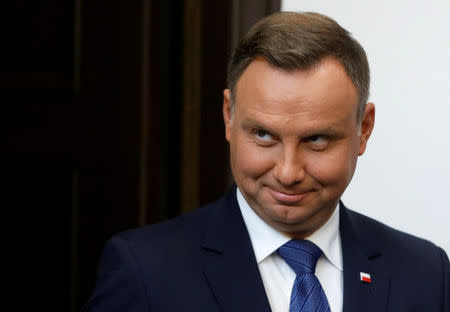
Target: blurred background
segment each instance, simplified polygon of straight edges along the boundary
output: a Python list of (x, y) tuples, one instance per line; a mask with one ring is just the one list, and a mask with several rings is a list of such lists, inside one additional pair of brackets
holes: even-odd
[(101, 251), (107, 238), (120, 231), (153, 223), (181, 214), (220, 197), (230, 184), (227, 149), (221, 115), (222, 91), (225, 87), (226, 63), (231, 50), (240, 36), (258, 19), (280, 9), (280, 1), (264, 0), (245, 1), (167, 0), (116, 1), (82, 0), (7, 0), (1, 2), (0, 99), (2, 207), (6, 247), (6, 265), (8, 300), (14, 303), (13, 311), (78, 311), (91, 294), (95, 281), (95, 272)]

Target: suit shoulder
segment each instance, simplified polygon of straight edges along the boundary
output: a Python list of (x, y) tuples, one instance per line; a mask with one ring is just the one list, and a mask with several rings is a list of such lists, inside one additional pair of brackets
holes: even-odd
[(369, 244), (380, 246), (391, 253), (396, 254), (406, 253), (415, 256), (439, 255), (441, 253), (441, 249), (433, 243), (427, 240), (407, 233), (393, 228), (381, 222), (351, 210), (346, 209), (353, 224), (359, 233), (363, 233), (363, 236), (370, 238)]
[(177, 217), (154, 224), (134, 229), (124, 231), (113, 236), (110, 240), (123, 240), (130, 244), (135, 248), (141, 248), (145, 249), (154, 248), (167, 248), (167, 245), (177, 246), (182, 245), (188, 245), (194, 243), (198, 244), (202, 237), (204, 230), (210, 211), (214, 209), (217, 204), (216, 202), (201, 207), (192, 211)]

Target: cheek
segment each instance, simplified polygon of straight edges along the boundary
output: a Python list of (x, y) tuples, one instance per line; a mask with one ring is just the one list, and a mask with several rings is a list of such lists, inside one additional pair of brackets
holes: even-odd
[(316, 181), (323, 185), (334, 186), (341, 189), (346, 187), (352, 178), (356, 165), (357, 155), (351, 146), (350, 145), (339, 148), (339, 150), (335, 150), (331, 152), (313, 156), (309, 164), (308, 172)]
[(273, 150), (266, 148), (262, 148), (253, 143), (243, 139), (233, 141), (230, 145), (231, 159), (234, 174), (237, 175), (255, 179), (263, 175), (273, 167)]

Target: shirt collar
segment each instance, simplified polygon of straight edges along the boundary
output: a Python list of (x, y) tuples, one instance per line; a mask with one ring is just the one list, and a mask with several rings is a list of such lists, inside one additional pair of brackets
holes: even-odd
[[(256, 258), (258, 264), (275, 252), (280, 247), (292, 238), (269, 225), (258, 216), (249, 205), (237, 187), (237, 198), (240, 209), (249, 234)], [(311, 241), (321, 248), (325, 256), (339, 271), (343, 271), (341, 241), (339, 231), (339, 203), (332, 215), (324, 225), (306, 239)]]

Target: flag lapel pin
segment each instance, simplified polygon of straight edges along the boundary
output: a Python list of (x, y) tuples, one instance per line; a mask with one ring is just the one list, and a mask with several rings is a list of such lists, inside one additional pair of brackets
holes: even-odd
[(362, 272), (360, 272), (360, 280), (363, 282), (367, 283), (371, 283), (372, 279), (371, 281), (371, 277), (370, 274)]

